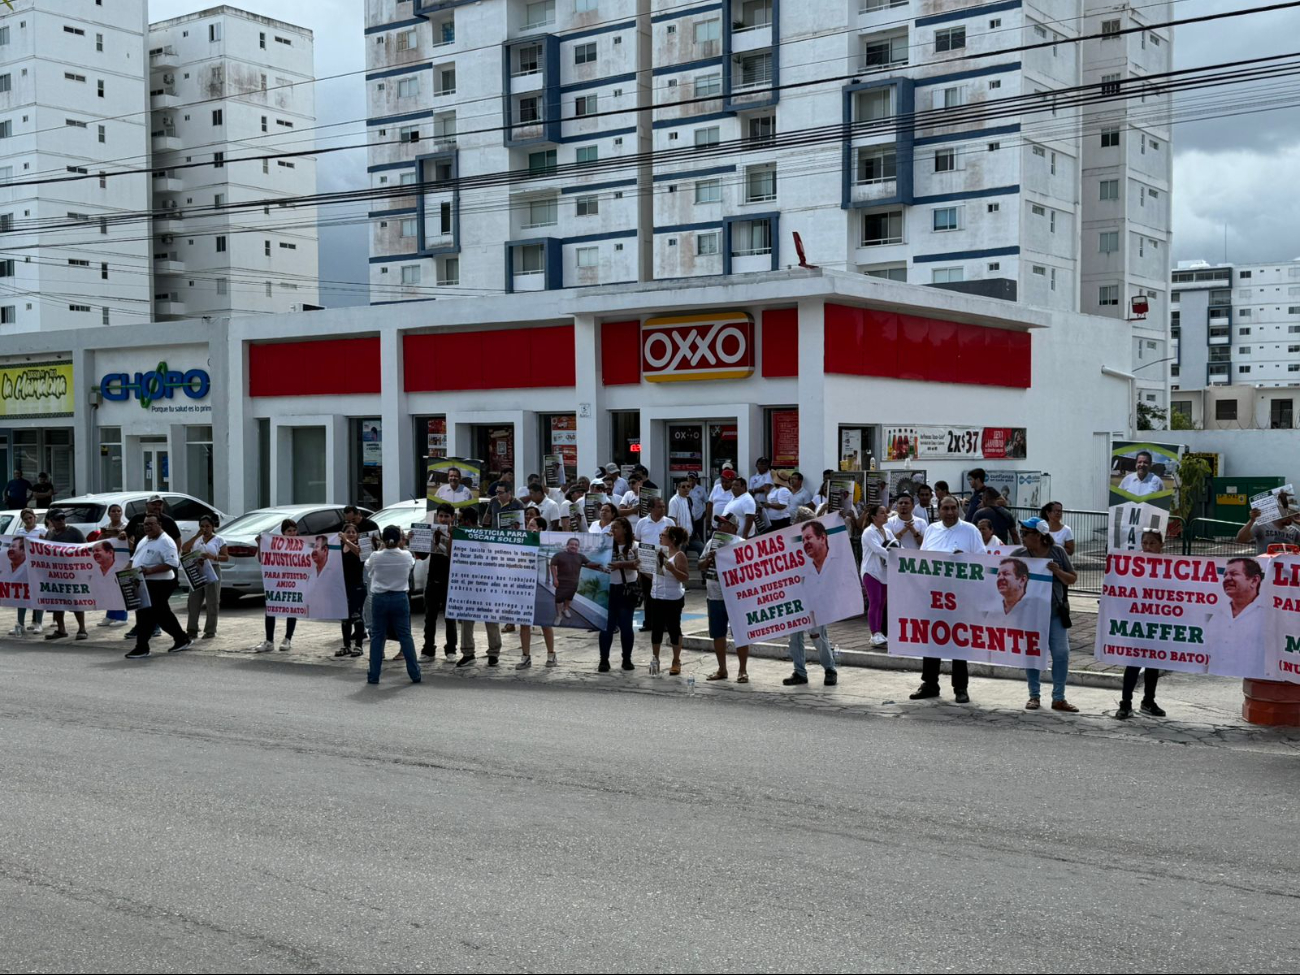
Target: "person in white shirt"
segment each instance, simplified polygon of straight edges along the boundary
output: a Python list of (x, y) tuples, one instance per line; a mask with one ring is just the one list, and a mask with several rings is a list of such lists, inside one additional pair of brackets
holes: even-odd
[(447, 483), (438, 487), (435, 491), (435, 497), (439, 500), (456, 506), (460, 506), (468, 504), (475, 500), (475, 492), (462, 482), (462, 473), (459, 468), (453, 467), (447, 469)]
[(538, 508), (541, 517), (545, 520), (550, 531), (570, 531), (570, 524), (567, 501), (561, 508), (560, 503), (548, 496), (544, 485), (538, 482), (529, 485), (529, 494), (530, 504)]
[(630, 489), (620, 497), (618, 502), (620, 515), (627, 518), (634, 528), (640, 517), (640, 511), (641, 499), (640, 495), (643, 478), (635, 472), (629, 480)]
[(801, 507), (816, 507), (813, 493), (807, 487), (803, 476), (800, 472), (796, 471), (791, 474), (789, 479), (791, 497), (787, 509), (788, 516), (792, 519), (795, 512)]
[[(978, 528), (960, 518), (960, 507), (955, 496), (949, 494), (939, 504), (939, 521), (927, 526), (921, 550), (955, 553), (984, 554), (985, 550)], [(924, 657), (921, 687), (909, 697), (912, 701), (939, 696), (940, 657)], [(953, 659), (951, 681), (957, 703), (969, 703), (969, 678), (967, 661)]]
[(713, 531), (716, 524), (717, 517), (722, 514), (733, 498), (732, 485), (736, 478), (735, 471), (725, 466), (709, 494), (706, 510), (706, 517), (709, 533)]
[(703, 541), (694, 530), (695, 523), (690, 495), (690, 485), (687, 479), (677, 481), (675, 494), (668, 500), (668, 517), (671, 522), (684, 528), (692, 534), (687, 546), (687, 551), (695, 550), (697, 554), (702, 553), (704, 546)]
[(866, 513), (869, 524), (862, 534), (861, 540), (863, 555), (863, 582), (868, 598), (868, 622), (873, 646), (883, 646), (886, 642), (885, 629), (888, 571), (888, 550), (900, 547), (897, 538), (888, 526), (889, 514), (888, 507), (880, 503), (868, 506)]
[(617, 508), (613, 503), (607, 502), (600, 506), (599, 513), (599, 520), (589, 526), (588, 532), (594, 534), (610, 534), (613, 522), (619, 517)]
[(220, 599), (220, 580), (215, 564), (230, 561), (225, 541), (215, 533), (216, 521), (211, 515), (204, 515), (199, 522), (199, 532), (182, 546), (182, 555), (199, 552), (204, 572), (204, 584), (202, 588), (192, 589), (187, 600), (187, 636), (191, 641), (198, 638), (198, 619), (200, 611), (206, 603), (206, 615), (203, 638), (211, 639), (216, 637)]
[(607, 476), (613, 476), (614, 480), (610, 488), (611, 492), (618, 497), (622, 497), (631, 489), (630, 482), (621, 475), (619, 465), (612, 463), (606, 464), (605, 471)]
[(798, 509), (792, 505), (792, 493), (789, 488), (773, 484), (767, 491), (766, 500), (763, 504), (769, 521), (769, 530), (773, 531), (788, 527), (791, 523), (793, 512)]
[(700, 482), (699, 475), (695, 472), (691, 472), (687, 478), (690, 488), (689, 494), (691, 503), (692, 521), (697, 537), (703, 540), (705, 532), (704, 520), (708, 499), (708, 493), (705, 488)]
[(367, 684), (378, 684), (383, 660), (385, 640), (391, 627), (401, 647), (410, 681), (420, 684), (422, 677), (410, 628), (409, 580), (415, 561), (411, 553), (401, 546), (403, 542), (402, 531), (395, 525), (389, 525), (382, 532), (384, 547), (373, 552), (366, 562), (371, 598), (371, 640)]
[(1124, 477), (1119, 484), (1118, 490), (1136, 498), (1144, 497), (1164, 492), (1166, 488), (1162, 479), (1151, 471), (1153, 460), (1152, 454), (1148, 451), (1143, 450), (1138, 452), (1135, 458), (1135, 471)]
[(767, 508), (768, 494), (774, 484), (774, 480), (770, 470), (770, 460), (765, 457), (759, 457), (755, 464), (756, 473), (750, 477), (748, 483), (750, 494), (754, 497), (756, 508), (755, 524), (757, 532), (764, 532), (770, 530), (770, 523), (771, 517)]
[(1063, 507), (1060, 502), (1048, 501), (1040, 510), (1040, 517), (1049, 521), (1050, 533), (1054, 543), (1065, 550), (1068, 556), (1073, 556), (1075, 551), (1075, 543), (1072, 529), (1063, 522)]
[(193, 645), (171, 609), (168, 600), (177, 587), (177, 571), (180, 565), (179, 555), (175, 542), (163, 532), (160, 519), (155, 515), (146, 515), (142, 525), (146, 536), (137, 544), (129, 565), (144, 577), (149, 605), (141, 607), (137, 612), (136, 645), (126, 656), (129, 660), (151, 657), (149, 642), (155, 627), (159, 627), (176, 641), (168, 652), (176, 652), (190, 649)]
[(814, 508), (819, 509), (823, 505), (829, 503), (829, 498), (830, 480), (836, 472), (830, 469), (823, 470), (823, 479), (818, 493), (814, 496), (813, 503)]
[[(675, 524), (666, 514), (666, 507), (662, 498), (656, 498), (653, 503), (650, 515), (632, 524), (634, 537), (639, 545), (659, 546), (661, 537), (664, 531)], [(649, 607), (652, 576), (642, 573), (641, 578), (644, 606)], [(647, 612), (643, 620), (642, 632), (646, 632), (652, 630), (653, 620), (649, 618), (651, 614)]]
[(889, 517), (886, 526), (896, 539), (901, 548), (916, 550), (921, 548), (927, 526), (926, 518), (915, 510), (914, 501), (910, 494), (905, 493), (898, 498), (896, 504), (896, 514)]
[(1205, 634), (1206, 646), (1210, 648), (1231, 648), (1217, 662), (1216, 673), (1226, 676), (1258, 679), (1264, 672), (1264, 656), (1268, 635), (1268, 615), (1267, 598), (1260, 598), (1265, 579), (1260, 561), (1252, 558), (1239, 557), (1230, 559), (1222, 573), (1223, 598), (1209, 618)]
[[(23, 508), (20, 513), (20, 523), (11, 534), (25, 539), (34, 538), (38, 539), (44, 536), (46, 528), (38, 523), (34, 510), (30, 508)], [(19, 606), (17, 610), (17, 623), (9, 635), (16, 638), (22, 638), (26, 632), (40, 633), (43, 629), (43, 610), (33, 610), (31, 624), (25, 627), (27, 608)]]
[(730, 482), (732, 498), (722, 513), (738, 525), (740, 537), (751, 538), (756, 534), (756, 504), (752, 495), (748, 492), (746, 481), (734, 476)]

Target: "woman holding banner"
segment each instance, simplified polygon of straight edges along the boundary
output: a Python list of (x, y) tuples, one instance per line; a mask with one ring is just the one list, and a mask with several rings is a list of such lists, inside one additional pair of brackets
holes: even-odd
[[(1052, 578), (1051, 608), (1049, 626), (1049, 647), (1052, 660), (1053, 700), (1051, 709), (1077, 714), (1078, 708), (1068, 702), (1065, 697), (1069, 666), (1069, 648), (1068, 629), (1071, 625), (1067, 588), (1078, 580), (1066, 551), (1055, 543), (1048, 520), (1031, 517), (1021, 522), (1023, 548), (1016, 549), (1011, 555), (1048, 559), (1047, 567)], [(1040, 670), (1027, 669), (1029, 696), (1025, 709), (1035, 710), (1040, 707)]]
[[(13, 532), (14, 536), (26, 539), (43, 537), (45, 533), (45, 528), (38, 524), (34, 510), (30, 508), (23, 508), (20, 514), (20, 523)], [(24, 629), (27, 615), (27, 607), (17, 607), (17, 625), (10, 631), (10, 635), (16, 638), (22, 638), (25, 632), (41, 633), (43, 626), (43, 611), (38, 609), (33, 611), (30, 625)]]
[(340, 534), (342, 549), (342, 564), (349, 617), (341, 622), (342, 645), (334, 657), (359, 657), (362, 653), (363, 644), (367, 637), (365, 626), (363, 610), (367, 592), (363, 576), (363, 564), (360, 557), (361, 552), (357, 527), (353, 524), (346, 524)]
[[(631, 526), (627, 519), (619, 517), (613, 521), (609, 531), (613, 544), (613, 552), (609, 566), (611, 577), (609, 592), (609, 603), (606, 626), (599, 636), (600, 663), (597, 670), (602, 673), (610, 670), (609, 659), (615, 630), (620, 633), (622, 656), (622, 670), (633, 671), (632, 652), (634, 643), (633, 616), (639, 591), (639, 564), (638, 551)], [(613, 506), (605, 504), (601, 509), (603, 522), (606, 509)]]
[[(264, 617), (265, 635), (264, 642), (254, 647), (254, 652), (262, 653), (274, 651), (275, 647), (274, 643), (277, 617), (273, 616), (268, 612)], [(296, 626), (296, 617), (287, 617), (283, 642), (279, 650), (287, 652), (292, 649), (292, 639)], [(291, 537), (298, 536), (298, 525), (292, 518), (287, 518), (282, 521), (279, 534)], [(259, 563), (261, 559), (261, 543), (259, 535), (258, 543), (259, 555)]]
[(887, 600), (888, 550), (899, 547), (898, 541), (886, 525), (890, 517), (888, 506), (881, 504), (872, 504), (867, 509), (866, 514), (869, 524), (862, 536), (863, 564), (863, 574), (862, 579), (868, 600), (868, 620), (872, 645), (878, 647), (886, 644), (885, 625)]
[[(123, 507), (119, 504), (111, 504), (107, 510), (108, 524), (100, 529), (96, 538), (127, 540), (126, 523), (123, 517)], [(107, 611), (105, 618), (99, 622), (99, 626), (111, 627), (123, 625), (128, 621), (129, 615), (125, 610), (119, 611)]]
[(181, 553), (185, 557), (197, 551), (202, 562), (204, 583), (202, 588), (192, 588), (187, 601), (187, 634), (190, 640), (198, 638), (198, 616), (201, 609), (206, 602), (206, 615), (203, 639), (211, 639), (216, 636), (220, 598), (220, 579), (213, 562), (228, 562), (229, 558), (226, 544), (222, 538), (215, 534), (216, 520), (211, 514), (200, 517), (199, 532), (182, 546)]
[(685, 597), (685, 583), (689, 577), (687, 557), (682, 550), (689, 538), (688, 531), (678, 526), (665, 528), (660, 537), (661, 548), (657, 555), (657, 570), (651, 578), (650, 599), (650, 614), (652, 621), (652, 659), (649, 670), (653, 676), (660, 673), (659, 659), (661, 643), (666, 632), (671, 642), (673, 654), (669, 674), (674, 676), (682, 673), (680, 660), (682, 645), (681, 618)]

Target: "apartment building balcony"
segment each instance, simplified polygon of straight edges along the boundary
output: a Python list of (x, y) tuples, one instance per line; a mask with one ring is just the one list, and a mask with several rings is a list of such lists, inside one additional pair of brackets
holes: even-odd
[(730, 0), (731, 32), (731, 51), (739, 53), (770, 48), (773, 44), (773, 28), (774, 12), (771, 0)]
[(1207, 344), (1210, 346), (1229, 346), (1231, 343), (1231, 335), (1229, 329), (1211, 329), (1208, 335)]
[(1230, 379), (1230, 364), (1221, 363), (1217, 364), (1210, 364), (1207, 368), (1207, 382), (1214, 384), (1227, 384)]
[(912, 0), (859, 0), (859, 15), (866, 16), (909, 5)]
[(150, 105), (152, 110), (174, 109), (179, 107), (180, 103), (179, 95), (174, 88), (161, 88), (151, 91)]
[(180, 299), (179, 292), (161, 292), (154, 295), (153, 307), (155, 315), (160, 318), (179, 318), (185, 315), (185, 304)]
[(851, 187), (851, 201), (856, 204), (871, 204), (883, 202), (892, 199), (898, 195), (898, 181), (896, 177), (887, 178), (855, 179)]
[(151, 134), (151, 142), (154, 152), (176, 152), (182, 150), (182, 141), (174, 128), (167, 127), (154, 130)]
[(727, 104), (730, 109), (742, 109), (749, 105), (761, 105), (771, 101), (774, 95), (774, 54), (769, 45), (765, 50), (735, 55), (731, 61)]
[(177, 176), (165, 173), (154, 173), (151, 182), (152, 191), (156, 194), (173, 193), (180, 192), (183, 188), (183, 181)]
[(154, 233), (167, 234), (174, 234), (183, 232), (185, 225), (183, 211), (177, 210), (167, 210), (154, 216)]
[(184, 264), (180, 261), (177, 253), (163, 251), (155, 253), (153, 263), (154, 273), (158, 275), (181, 274), (184, 270)]
[(151, 70), (174, 70), (180, 67), (181, 59), (174, 47), (168, 45), (162, 47), (151, 49), (149, 53), (149, 65)]
[(516, 270), (513, 275), (513, 289), (517, 292), (533, 292), (546, 290), (546, 275), (544, 270), (534, 270), (522, 271)]

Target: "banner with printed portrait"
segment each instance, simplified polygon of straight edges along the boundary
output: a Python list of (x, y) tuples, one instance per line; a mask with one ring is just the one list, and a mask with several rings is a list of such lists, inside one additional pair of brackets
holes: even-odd
[(479, 528), (457, 529), (453, 531), (446, 614), (449, 619), (495, 623), (532, 624), (538, 599), (538, 556), (540, 545), (539, 533)]
[(1103, 664), (1149, 666), (1168, 670), (1225, 676), (1263, 678), (1265, 671), (1264, 659), (1271, 626), (1265, 568), (1269, 559), (1183, 556), (1136, 553), (1110, 553), (1107, 557), (1097, 628), (1096, 659)]
[(483, 487), (482, 480), (484, 466), (482, 461), (463, 458), (439, 457), (428, 461), (427, 476), (427, 500), (436, 504), (446, 503), (457, 508), (473, 505), (479, 501)]
[(289, 536), (267, 534), (260, 537), (260, 556), (267, 614), (271, 616), (326, 620), (348, 619), (349, 612), (342, 565), (342, 547), (337, 534)]
[(1177, 471), (1183, 446), (1147, 442), (1113, 441), (1108, 479), (1109, 489), (1109, 506), (1130, 502), (1143, 502), (1167, 509), (1171, 507), (1178, 486)]
[(0, 607), (25, 607), (30, 605), (30, 593), (28, 581), (28, 557), (26, 536), (0, 535)]
[(892, 655), (941, 657), (1038, 670), (1050, 668), (1049, 634), (1052, 580), (1046, 559), (921, 551), (891, 550), (888, 576), (890, 637), (887, 651)]
[(539, 537), (536, 596), (533, 622), (537, 625), (601, 631), (608, 621), (610, 573), (609, 566), (613, 553), (613, 541), (610, 535), (586, 533), (542, 532)]
[(1267, 630), (1268, 638), (1264, 655), (1264, 679), (1300, 683), (1300, 555), (1281, 555), (1264, 560), (1267, 579), (1266, 595), (1270, 609), (1270, 625)]
[(124, 609), (121, 591), (115, 573), (127, 567), (129, 552), (127, 543), (116, 539), (106, 539), (92, 543), (80, 544), (51, 543), (28, 537), (25, 542), (30, 601), (26, 604), (34, 609), (70, 611), (119, 611)]
[(733, 635), (740, 646), (862, 615), (863, 608), (862, 592), (849, 536), (841, 515), (829, 515), (717, 549), (716, 555), (717, 573), (721, 584)]

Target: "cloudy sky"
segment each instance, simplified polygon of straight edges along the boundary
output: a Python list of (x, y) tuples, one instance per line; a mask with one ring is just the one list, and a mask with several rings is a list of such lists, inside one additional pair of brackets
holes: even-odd
[[(1174, 125), (1174, 259), (1223, 260), (1226, 224), (1228, 260), (1240, 262), (1282, 261), (1300, 257), (1300, 134), (1300, 79), (1282, 79), (1262, 89), (1231, 87), (1192, 93), (1175, 104), (1176, 119), (1204, 111), (1226, 117), (1189, 120)], [(244, 0), (234, 6), (307, 26), (315, 33), (318, 125), (318, 146), (364, 144), (364, 0)], [(1192, 67), (1285, 53), (1296, 48), (1300, 13), (1292, 9), (1180, 28), (1175, 41), (1175, 68)], [(321, 274), (323, 281), (364, 282), (368, 276), (365, 220), (347, 225), (321, 227)], [(364, 148), (322, 155), (318, 167), (319, 192), (366, 186)], [(1175, 18), (1263, 5), (1265, 0), (1174, 0)], [(150, 19), (158, 20), (202, 9), (194, 0), (151, 0)], [(365, 303), (356, 287), (322, 292), (326, 304)], [(1285, 106), (1271, 111), (1247, 113), (1274, 100)]]

